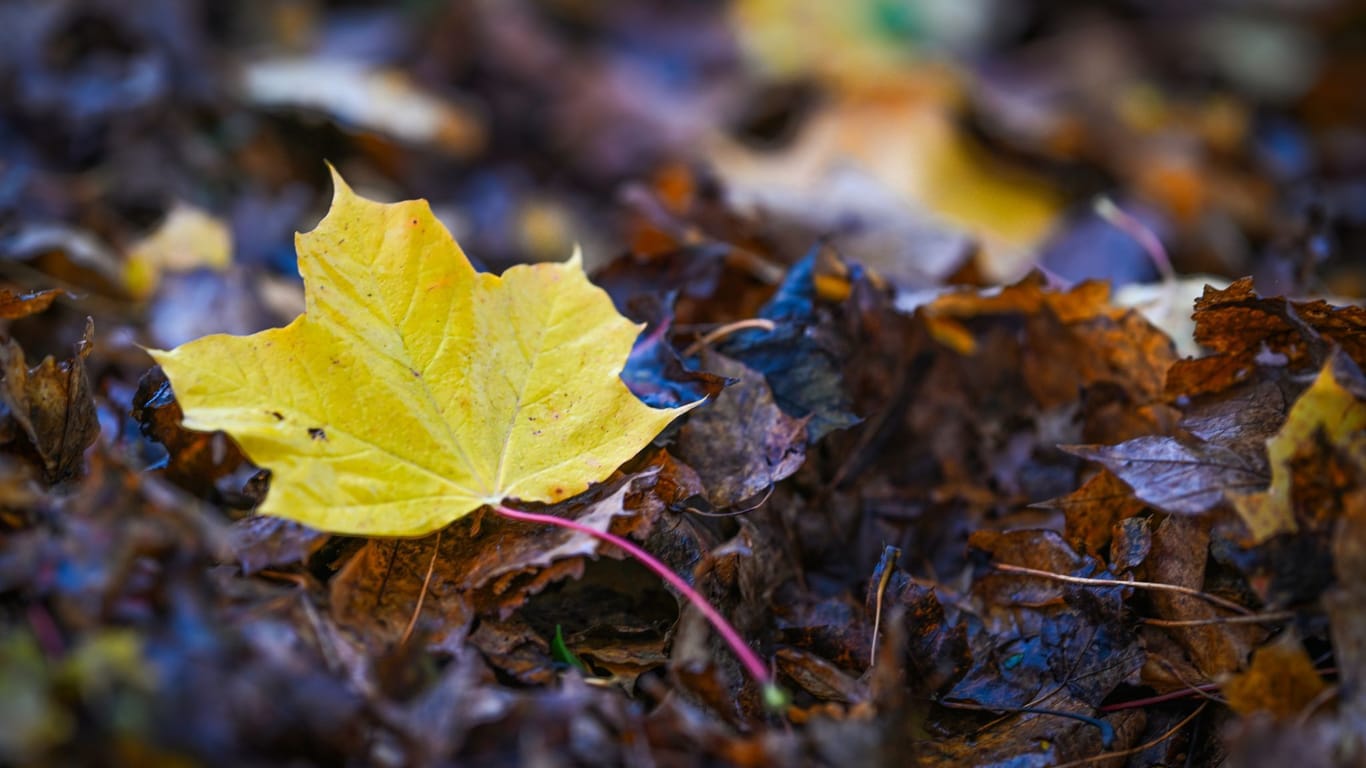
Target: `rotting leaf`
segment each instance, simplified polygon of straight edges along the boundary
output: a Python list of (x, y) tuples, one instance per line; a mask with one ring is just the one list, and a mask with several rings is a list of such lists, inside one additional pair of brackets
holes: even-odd
[(718, 347), (719, 351), (764, 374), (777, 404), (792, 417), (807, 418), (807, 437), (814, 443), (831, 431), (850, 427), (861, 421), (855, 414), (840, 371), (839, 361), (816, 319), (816, 265), (820, 251), (813, 251), (791, 268), (775, 296), (761, 309), (759, 317), (775, 322), (774, 331), (751, 329), (737, 332)]
[(1260, 543), (1279, 533), (1294, 533), (1298, 528), (1292, 489), (1294, 482), (1292, 461), (1297, 451), (1321, 432), (1330, 444), (1337, 444), (1366, 428), (1366, 380), (1351, 359), (1339, 353), (1331, 356), (1311, 385), (1295, 402), (1280, 431), (1265, 443), (1271, 472), (1271, 483), (1267, 490), (1230, 494), (1234, 505), (1250, 532), (1254, 543)]
[(1269, 479), (1263, 441), (1276, 431), (1284, 417), (1285, 399), (1278, 388), (1266, 383), (1244, 386), (1226, 397), (1190, 408), (1180, 425), (1185, 434), (1178, 436), (1143, 436), (1115, 445), (1059, 446), (1071, 454), (1099, 463), (1131, 487), (1139, 500), (1166, 512), (1189, 515), (1203, 514), (1224, 503), (1233, 492), (1263, 488)]
[(142, 433), (165, 447), (167, 454), (165, 463), (160, 468), (170, 481), (201, 497), (213, 499), (222, 498), (226, 503), (249, 507), (249, 500), (234, 497), (239, 489), (220, 489), (219, 481), (234, 474), (239, 468), (250, 466), (235, 443), (221, 432), (199, 432), (182, 427), (182, 411), (162, 370), (156, 366), (143, 375), (139, 383), (130, 415), (139, 422)]
[(1283, 298), (1260, 298), (1254, 292), (1251, 278), (1242, 278), (1223, 290), (1208, 287), (1195, 304), (1196, 341), (1214, 353), (1205, 357), (1182, 360), (1171, 368), (1166, 387), (1169, 394), (1190, 396), (1223, 390), (1249, 379), (1260, 365), (1286, 367), (1293, 372), (1319, 368), (1324, 364), (1331, 345), (1337, 345), (1360, 366), (1366, 364), (1366, 308), (1355, 306), (1336, 307), (1323, 300), (1296, 302)]
[(757, 497), (777, 482), (796, 472), (804, 461), (806, 442), (806, 420), (788, 416), (777, 405), (764, 377), (741, 363), (714, 352), (703, 354), (703, 368), (737, 380), (718, 397), (715, 403), (689, 420), (679, 432), (677, 448), (679, 456), (697, 471), (707, 489), (708, 500), (717, 508), (726, 508)]
[(1065, 516), (1066, 534), (1069, 541), (1080, 542), (1087, 552), (1100, 552), (1110, 542), (1114, 525), (1138, 513), (1146, 506), (1135, 497), (1132, 490), (1110, 471), (1104, 469), (1087, 480), (1082, 487), (1067, 496), (1040, 503), (1035, 506), (1060, 510)]
[(17, 319), (39, 313), (47, 309), (63, 292), (56, 289), (20, 292), (9, 288), (0, 288), (0, 319)]
[[(477, 530), (467, 526), (448, 529), (441, 538), (440, 550), (432, 562), (434, 536), (418, 540), (371, 540), (331, 582), (332, 606), (339, 622), (360, 633), (369, 642), (380, 645), (398, 639), (423, 588), (429, 561), (433, 570), (424, 611), (439, 617), (428, 643), (454, 649), (466, 624), (477, 614), (506, 617), (533, 595), (560, 579), (582, 575), (584, 557), (595, 556), (600, 545), (597, 539), (558, 527), (518, 525), (490, 515), (479, 522)], [(626, 479), (611, 494), (581, 510), (578, 522), (598, 529), (624, 533), (633, 528), (652, 525), (652, 519), (641, 519), (625, 506), (637, 483), (647, 484), (653, 473)], [(612, 519), (625, 515), (631, 520), (626, 526), (612, 526)]]
[(602, 480), (693, 404), (654, 410), (634, 397), (618, 376), (639, 328), (617, 314), (607, 295), (587, 281), (577, 257), (564, 264), (545, 263), (512, 267), (501, 276), (477, 273), (423, 200), (384, 205), (360, 198), (334, 173), (335, 196), (329, 213), (314, 231), (298, 236), (299, 265), (307, 286), (307, 311), (288, 326), (245, 337), (211, 336), (153, 355), (172, 381), (189, 429), (228, 431), (255, 463), (272, 471), (271, 489), (258, 510), (337, 533), (414, 536), (434, 531), (484, 505), (511, 499), (558, 502)]
[(60, 363), (50, 356), (31, 369), (26, 365), (24, 352), (14, 340), (8, 338), (0, 347), (0, 403), (5, 407), (0, 419), (14, 422), (25, 435), (43, 470), (45, 481), (55, 483), (75, 477), (81, 470), (84, 452), (95, 440), (99, 432), (99, 424), (85, 369), (85, 361), (93, 346), (93, 321), (87, 320), (84, 336), (77, 344), (73, 357)]

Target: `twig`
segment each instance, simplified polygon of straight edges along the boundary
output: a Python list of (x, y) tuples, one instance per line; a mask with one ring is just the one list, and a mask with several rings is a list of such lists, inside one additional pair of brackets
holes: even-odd
[(1094, 586), (1105, 586), (1128, 587), (1178, 593), (1198, 598), (1223, 608), (1245, 615), (1252, 615), (1252, 611), (1244, 606), (1208, 593), (1193, 589), (1176, 585), (1152, 582), (1089, 578), (1072, 576), (1015, 565), (997, 563), (992, 565), (997, 570), (1041, 577), (1063, 582)]
[(1203, 619), (1177, 620), (1167, 620), (1143, 617), (1138, 620), (1146, 625), (1161, 627), (1183, 627), (1226, 624), (1266, 623), (1286, 621), (1295, 618), (1295, 611), (1279, 611), (1266, 613), (1238, 616), (1215, 617)]
[(882, 572), (877, 586), (875, 602), (875, 620), (872, 633), (869, 668), (873, 667), (876, 663), (881, 617), (884, 599), (887, 586), (890, 581), (896, 561), (900, 553), (900, 549), (895, 547), (887, 547), (885, 561), (880, 564)]
[(765, 703), (770, 710), (781, 711), (787, 706), (788, 695), (775, 683), (770, 672), (729, 622), (698, 592), (681, 577), (645, 550), (626, 539), (606, 531), (601, 531), (571, 519), (519, 510), (502, 505), (492, 507), (496, 513), (506, 518), (561, 527), (605, 541), (622, 549), (674, 588), (699, 610), (730, 647), (732, 651), (762, 689)]
[(691, 357), (718, 340), (741, 330), (756, 329), (772, 332), (776, 327), (773, 321), (760, 318), (753, 318), (733, 322), (717, 327), (692, 343), (682, 352), (682, 357), (686, 358)]
[(414, 611), (399, 641), (400, 646), (406, 645), (412, 635), (420, 616), (434, 571), (434, 567), (440, 548), (441, 540), (444, 529), (440, 529), (437, 533), (432, 553)]

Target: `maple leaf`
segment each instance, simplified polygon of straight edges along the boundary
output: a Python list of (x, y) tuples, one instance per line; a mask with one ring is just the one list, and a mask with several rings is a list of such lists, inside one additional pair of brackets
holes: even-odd
[(152, 355), (165, 371), (183, 409), (186, 428), (229, 432), (252, 461), (272, 471), (271, 488), (259, 511), (341, 534), (415, 536), (434, 531), (484, 505), (510, 500), (554, 502), (576, 495), (614, 470), (693, 404), (654, 410), (634, 397), (618, 377), (640, 328), (619, 315), (605, 292), (589, 283), (576, 253), (568, 262), (513, 266), (501, 276), (478, 273), (423, 200), (385, 205), (359, 197), (333, 172), (335, 191), (331, 209), (314, 231), (296, 236), (300, 268), (306, 287), (306, 312), (286, 327), (244, 337), (210, 336)]

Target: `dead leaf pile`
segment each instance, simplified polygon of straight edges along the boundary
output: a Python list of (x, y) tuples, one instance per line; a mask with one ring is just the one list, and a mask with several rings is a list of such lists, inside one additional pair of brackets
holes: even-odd
[[(832, 2), (356, 3), (20, 1), (0, 7), (0, 716), (0, 763), (20, 765), (1102, 765), (1357, 766), (1366, 752), (1366, 247), (1360, 11), (1349, 4), (1069, 4)], [(647, 568), (587, 533), (508, 520), (486, 506), (504, 502), (625, 538), (654, 555), (722, 612), (791, 698), (777, 711), (699, 612)], [(1095, 215), (1097, 197), (1123, 209), (1130, 230)]]

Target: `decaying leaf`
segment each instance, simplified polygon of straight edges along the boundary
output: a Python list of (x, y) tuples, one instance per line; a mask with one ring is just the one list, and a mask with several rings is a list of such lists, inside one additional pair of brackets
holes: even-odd
[(22, 292), (3, 287), (0, 291), (0, 319), (15, 319), (35, 314), (46, 310), (63, 291), (54, 289)]
[[(527, 526), (491, 516), (479, 522), (478, 528), (458, 527), (446, 531), (439, 542), (440, 550), (432, 561), (435, 536), (416, 540), (371, 540), (331, 582), (331, 602), (339, 622), (359, 633), (367, 641), (380, 647), (399, 638), (424, 587), (429, 562), (434, 569), (427, 587), (426, 614), (438, 618), (428, 643), (455, 649), (469, 620), (480, 614), (505, 618), (532, 595), (563, 578), (582, 576), (585, 558), (597, 554), (599, 541), (582, 533), (551, 526)], [(615, 518), (636, 512), (624, 506), (634, 484), (652, 474), (626, 480), (611, 494), (585, 509), (578, 522), (599, 530), (608, 530)]]
[(505, 500), (559, 501), (606, 477), (691, 405), (655, 410), (636, 400), (618, 376), (639, 328), (618, 315), (606, 294), (588, 282), (576, 257), (566, 263), (516, 266), (500, 276), (478, 274), (423, 200), (384, 205), (360, 198), (334, 173), (335, 194), (331, 210), (315, 230), (297, 237), (300, 266), (307, 288), (307, 312), (288, 326), (245, 337), (211, 336), (153, 355), (170, 378), (190, 429), (228, 431), (255, 463), (272, 471), (272, 488), (259, 510), (334, 532), (413, 536), (435, 530), (481, 506)]
[(1293, 472), (1291, 461), (1297, 451), (1321, 432), (1330, 443), (1337, 444), (1366, 428), (1366, 380), (1353, 362), (1342, 354), (1334, 354), (1324, 366), (1312, 384), (1293, 405), (1282, 429), (1266, 443), (1271, 472), (1271, 484), (1266, 490), (1231, 494), (1233, 503), (1251, 533), (1253, 541), (1259, 543), (1279, 533), (1291, 533), (1298, 529), (1292, 496)]
[(97, 416), (84, 365), (93, 345), (93, 322), (87, 321), (84, 338), (78, 343), (73, 357), (60, 363), (50, 356), (31, 369), (26, 365), (24, 352), (14, 340), (8, 338), (0, 347), (0, 417), (0, 422), (13, 422), (26, 437), (37, 457), (48, 482), (55, 483), (71, 478), (81, 470), (84, 450), (92, 444), (100, 431)]
[(778, 481), (796, 472), (805, 457), (806, 420), (788, 416), (778, 407), (762, 374), (720, 354), (709, 352), (703, 356), (703, 368), (738, 380), (719, 395), (714, 405), (691, 419), (680, 432), (677, 446), (680, 457), (697, 471), (706, 487), (709, 500), (718, 508), (725, 508), (757, 497)]
[(1261, 298), (1254, 292), (1251, 278), (1244, 278), (1221, 290), (1209, 286), (1195, 304), (1195, 341), (1214, 353), (1204, 357), (1179, 361), (1171, 370), (1167, 384), (1169, 394), (1190, 396), (1223, 390), (1249, 379), (1259, 366), (1283, 367), (1296, 372), (1318, 369), (1324, 363), (1330, 346), (1336, 344), (1359, 365), (1366, 365), (1366, 309), (1359, 306), (1334, 306), (1325, 301), (1296, 302), (1283, 298)]
[(1037, 506), (1062, 510), (1065, 517), (1068, 540), (1081, 542), (1084, 546), (1084, 551), (1099, 552), (1110, 542), (1114, 525), (1120, 521), (1133, 516), (1144, 508), (1144, 503), (1135, 498), (1130, 488), (1108, 470), (1103, 470), (1093, 476), (1078, 490), (1064, 497), (1041, 503)]

